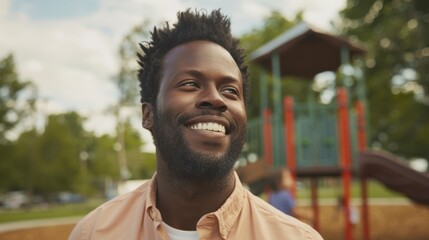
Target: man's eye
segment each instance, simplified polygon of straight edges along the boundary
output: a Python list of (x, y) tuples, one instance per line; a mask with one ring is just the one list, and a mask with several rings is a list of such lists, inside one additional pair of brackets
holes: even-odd
[(233, 94), (238, 96), (239, 94), (238, 90), (234, 88), (230, 87), (228, 89), (227, 87), (224, 91), (228, 93)]
[(184, 82), (180, 84), (180, 86), (185, 87), (198, 87), (197, 83), (192, 81), (186, 81), (188, 82)]

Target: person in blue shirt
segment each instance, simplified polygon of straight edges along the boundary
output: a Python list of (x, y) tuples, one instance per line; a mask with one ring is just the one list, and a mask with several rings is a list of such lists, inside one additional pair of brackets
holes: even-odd
[(292, 179), (290, 173), (287, 169), (283, 168), (274, 170), (270, 177), (269, 182), (270, 187), (271, 191), (268, 201), (274, 207), (286, 214), (297, 218), (295, 211), (294, 212), (295, 206), (295, 201), (289, 191), (292, 183)]

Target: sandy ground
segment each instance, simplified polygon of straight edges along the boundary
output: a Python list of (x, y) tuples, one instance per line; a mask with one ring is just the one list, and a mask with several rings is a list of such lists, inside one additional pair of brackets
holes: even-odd
[[(429, 207), (417, 205), (398, 205), (396, 206), (370, 206), (371, 240), (429, 240)], [(49, 226), (7, 231), (0, 234), (0, 240), (38, 240), (55, 239), (57, 240), (66, 239), (73, 228), (75, 224), (64, 224), (66, 225)], [(320, 209), (320, 232), (325, 240), (339, 240), (344, 239), (344, 217), (342, 212), (339, 212), (335, 206), (322, 206)], [(361, 224), (354, 225), (354, 239), (361, 239)], [(305, 211), (309, 209), (301, 209)]]
[(61, 225), (49, 227), (44, 227), (30, 228), (22, 230), (14, 230), (2, 233), (0, 233), (0, 239), (3, 240), (49, 240), (57, 240), (66, 239), (72, 230), (75, 224), (70, 225)]
[[(420, 205), (402, 205), (398, 206), (370, 206), (370, 235), (372, 240), (429, 240), (429, 207)], [(323, 207), (321, 209), (320, 234), (327, 240), (337, 240), (344, 239), (344, 214), (339, 212), (333, 207)], [(362, 226), (361, 221), (353, 227), (353, 239), (362, 239)]]

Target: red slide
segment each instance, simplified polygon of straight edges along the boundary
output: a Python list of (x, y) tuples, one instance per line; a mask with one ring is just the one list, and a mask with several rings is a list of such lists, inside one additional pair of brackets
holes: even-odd
[(367, 151), (359, 155), (361, 176), (378, 180), (390, 189), (395, 191), (400, 192), (416, 203), (424, 204), (429, 206), (429, 173), (424, 173), (416, 171), (409, 167), (403, 160), (392, 154), (385, 152)]

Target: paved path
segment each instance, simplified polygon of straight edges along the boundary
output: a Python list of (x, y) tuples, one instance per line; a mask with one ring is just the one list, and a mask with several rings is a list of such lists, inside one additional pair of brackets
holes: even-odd
[(38, 227), (42, 227), (60, 225), (76, 224), (82, 217), (67, 217), (65, 218), (43, 219), (34, 220), (22, 221), (0, 224), (0, 233), (3, 232), (11, 231), (21, 229), (33, 228)]

